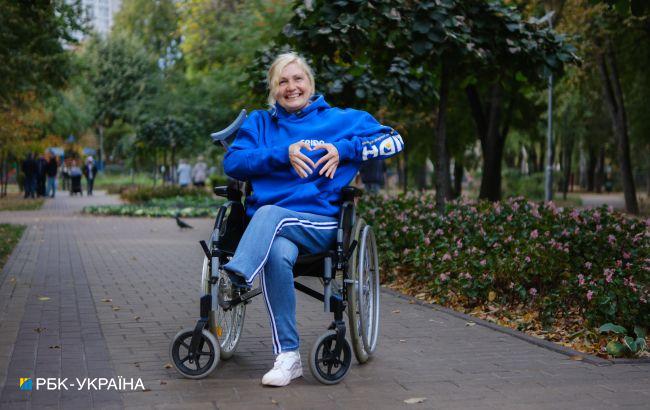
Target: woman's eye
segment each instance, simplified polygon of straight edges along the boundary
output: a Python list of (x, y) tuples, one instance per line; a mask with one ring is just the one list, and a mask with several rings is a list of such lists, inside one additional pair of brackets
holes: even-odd
[(287, 82), (287, 80), (280, 80), (279, 84), (282, 85), (282, 84), (286, 84)]

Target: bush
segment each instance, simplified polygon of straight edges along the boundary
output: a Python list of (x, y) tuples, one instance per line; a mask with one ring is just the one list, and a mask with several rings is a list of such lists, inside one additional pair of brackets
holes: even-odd
[(141, 186), (129, 187), (119, 193), (122, 199), (130, 203), (144, 203), (154, 199), (182, 197), (212, 198), (211, 192), (201, 188), (186, 187), (182, 188), (176, 185), (164, 185), (166, 186), (150, 187), (145, 187)]
[(588, 210), (558, 208), (552, 203), (544, 205), (518, 198), (498, 203), (449, 203), (443, 216), (434, 211), (434, 196), (409, 193), (396, 198), (368, 197), (360, 204), (359, 213), (375, 228), (383, 270), (392, 273), (385, 278), (391, 280), (396, 271), (406, 272), (427, 283), (434, 298), (444, 304), (451, 301), (470, 307), (495, 300), (504, 305), (528, 304), (537, 308), (542, 319), (549, 321), (561, 314), (576, 313), (595, 326), (611, 321), (629, 327), (650, 323), (649, 289), (650, 269), (650, 221), (631, 219), (604, 207)]

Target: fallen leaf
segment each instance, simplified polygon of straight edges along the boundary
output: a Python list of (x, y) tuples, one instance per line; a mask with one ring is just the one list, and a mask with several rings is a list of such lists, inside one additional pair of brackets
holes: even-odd
[(491, 290), (488, 294), (488, 300), (491, 302), (495, 300), (496, 298), (496, 292), (492, 291)]
[(13, 283), (14, 282), (16, 282), (16, 278), (14, 277), (12, 277), (8, 280)]
[(583, 356), (577, 355), (572, 355), (574, 356), (570, 356), (570, 359), (574, 361), (581, 361), (585, 358)]
[(138, 362), (134, 362), (134, 364), (133, 362), (134, 366), (139, 368), (140, 367), (140, 363)]
[(404, 403), (409, 404), (413, 404), (422, 403), (427, 400), (426, 398), (422, 397), (418, 397), (414, 398), (411, 398), (404, 400)]
[(166, 363), (164, 366), (164, 368), (168, 369), (172, 368), (172, 364), (170, 363)]
[(472, 321), (468, 322), (467, 321), (466, 326), (474, 326), (477, 324), (474, 322), (470, 322)]
[(51, 349), (59, 349), (62, 347), (59, 345), (53, 345), (48, 347)]
[(105, 302), (109, 303), (112, 302), (112, 299), (103, 299), (100, 301)]
[(47, 328), (38, 327), (33, 330), (36, 331), (34, 332), (41, 333), (47, 330)]
[(130, 258), (132, 259), (130, 260), (137, 261), (137, 257), (134, 256)]
[(48, 297), (42, 296), (37, 298), (39, 299), (37, 300), (42, 301), (48, 301), (51, 299)]
[(393, 310), (392, 313), (396, 314), (400, 313), (400, 310)]
[(165, 385), (168, 383), (165, 381), (161, 380), (160, 383), (161, 385)]
[(134, 320), (140, 320), (140, 316), (136, 316), (135, 315)]
[(119, 311), (120, 309), (120, 308), (116, 306), (112, 306), (112, 310), (115, 311)]
[(144, 392), (149, 392), (152, 390), (149, 388), (145, 388), (141, 391)]
[(404, 339), (400, 339), (399, 341), (400, 343), (404, 343), (407, 341)]
[(276, 399), (271, 399), (271, 403), (275, 405), (278, 405), (278, 401), (274, 400)]

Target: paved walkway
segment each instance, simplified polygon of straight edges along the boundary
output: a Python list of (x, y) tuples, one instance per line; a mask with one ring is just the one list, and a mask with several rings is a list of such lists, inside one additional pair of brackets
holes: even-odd
[[(383, 293), (381, 338), (376, 357), (365, 366), (354, 364), (346, 379), (337, 386), (322, 386), (309, 375), (306, 359), (314, 339), (325, 330), (332, 317), (322, 312), (322, 304), (300, 294), (298, 310), (305, 377), (282, 389), (262, 388), (260, 378), (273, 362), (271, 340), (265, 308), (260, 298), (248, 306), (243, 340), (234, 358), (221, 364), (209, 378), (198, 381), (183, 379), (173, 369), (167, 368), (169, 339), (179, 330), (194, 324), (198, 314), (198, 290), (202, 253), (196, 241), (208, 237), (211, 222), (204, 219), (191, 220), (195, 230), (179, 231), (173, 220), (82, 216), (78, 211), (85, 204), (116, 201), (100, 194), (95, 197), (71, 198), (64, 196), (48, 201), (41, 211), (0, 213), (0, 222), (26, 223), (28, 229), (0, 276), (0, 409), (176, 408), (181, 409), (350, 408), (371, 409), (414, 408), (515, 408), (650, 408), (650, 364), (598, 366), (578, 361), (482, 326), (467, 326), (463, 319)], [(19, 391), (19, 377), (118, 377), (142, 379), (146, 391)], [(405, 404), (409, 398), (426, 398), (421, 404)]]

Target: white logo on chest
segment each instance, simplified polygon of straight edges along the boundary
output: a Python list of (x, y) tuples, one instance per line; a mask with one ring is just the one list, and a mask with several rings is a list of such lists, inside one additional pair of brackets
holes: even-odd
[(308, 139), (304, 139), (300, 141), (308, 144), (312, 147), (313, 147), (320, 144), (324, 144), (326, 143), (322, 140)]

